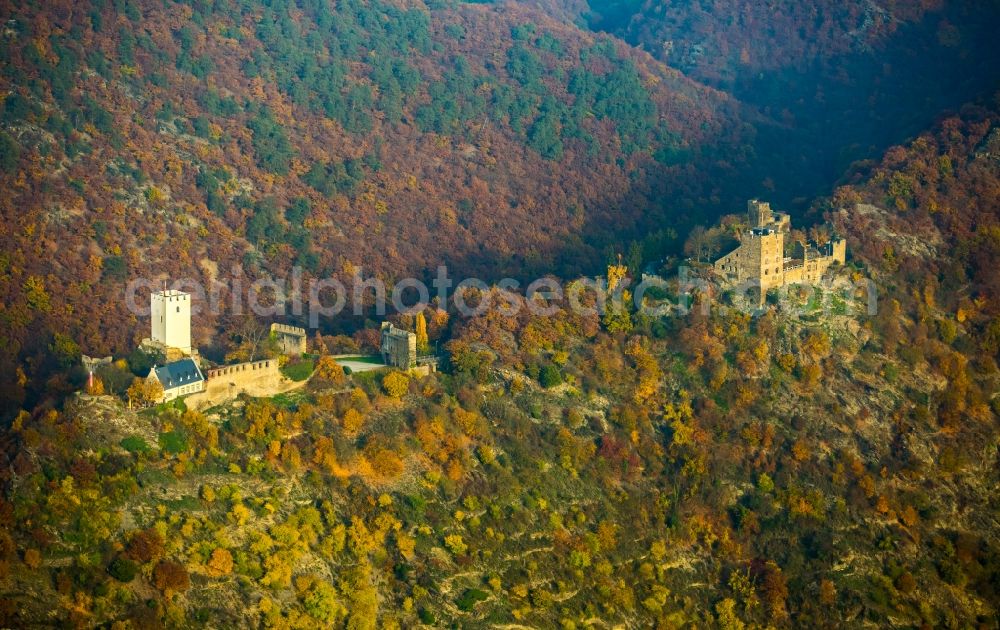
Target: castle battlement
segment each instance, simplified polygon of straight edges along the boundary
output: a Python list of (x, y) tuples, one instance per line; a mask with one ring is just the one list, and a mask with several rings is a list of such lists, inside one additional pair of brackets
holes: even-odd
[(282, 353), (288, 355), (301, 355), (306, 353), (307, 345), (307, 334), (304, 328), (278, 323), (272, 323), (270, 328), (271, 334), (275, 336), (281, 348)]
[(244, 376), (249, 371), (253, 377), (258, 375), (253, 372), (262, 371), (274, 372), (278, 369), (277, 361), (271, 359), (263, 360), (232, 365), (226, 365), (208, 369), (206, 372), (207, 379), (211, 381), (226, 376)]

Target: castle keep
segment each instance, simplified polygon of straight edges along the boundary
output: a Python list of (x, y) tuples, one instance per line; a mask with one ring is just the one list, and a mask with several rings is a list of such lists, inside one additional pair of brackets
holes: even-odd
[(411, 369), (417, 365), (417, 356), (416, 337), (415, 333), (397, 328), (389, 322), (383, 322), (381, 329), (381, 344), (380, 348), (384, 363), (405, 370)]
[(191, 294), (165, 288), (161, 291), (153, 292), (150, 297), (151, 311), (151, 334), (149, 340), (144, 340), (144, 344), (161, 351), (173, 358), (192, 354), (191, 331)]
[(749, 227), (739, 235), (740, 245), (733, 251), (714, 262), (714, 271), (728, 282), (734, 284), (748, 283), (760, 286), (762, 300), (769, 289), (796, 283), (818, 283), (828, 268), (834, 263), (844, 264), (846, 259), (846, 241), (837, 237), (822, 245), (797, 242), (787, 252), (785, 242), (791, 228), (789, 215), (773, 212), (767, 202), (749, 200), (748, 205)]

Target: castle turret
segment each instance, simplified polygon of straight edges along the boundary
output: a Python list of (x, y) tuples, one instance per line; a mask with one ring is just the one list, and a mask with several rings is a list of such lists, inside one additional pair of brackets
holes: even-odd
[(830, 242), (831, 248), (831, 256), (833, 260), (842, 264), (846, 264), (846, 241), (842, 238), (835, 238)]
[(760, 201), (756, 199), (748, 200), (748, 216), (751, 227), (763, 227), (771, 224), (773, 220), (773, 214), (769, 202)]

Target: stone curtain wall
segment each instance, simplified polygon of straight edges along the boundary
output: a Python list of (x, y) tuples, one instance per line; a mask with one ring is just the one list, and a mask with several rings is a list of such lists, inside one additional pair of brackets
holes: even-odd
[(205, 391), (188, 397), (185, 403), (194, 408), (202, 408), (218, 404), (244, 393), (254, 396), (268, 396), (287, 390), (292, 382), (280, 373), (277, 358), (258, 361), (217, 367), (205, 371), (207, 381)]
[(266, 372), (279, 373), (277, 361), (273, 359), (269, 359), (259, 361), (218, 367), (210, 369), (205, 372), (206, 376), (210, 383), (215, 379), (226, 377), (231, 382), (238, 382), (244, 379), (255, 379), (260, 377)]

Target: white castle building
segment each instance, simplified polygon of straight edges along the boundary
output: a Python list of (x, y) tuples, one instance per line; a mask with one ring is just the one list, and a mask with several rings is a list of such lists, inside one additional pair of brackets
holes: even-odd
[(191, 335), (191, 295), (182, 291), (164, 289), (151, 294), (151, 339), (152, 345), (159, 346), (166, 350), (175, 349), (189, 356), (192, 352)]
[(191, 345), (191, 295), (182, 291), (165, 289), (151, 293), (150, 300), (151, 337), (142, 341), (141, 348), (162, 352), (168, 360), (166, 364), (158, 367), (154, 365), (147, 378), (161, 383), (165, 391), (160, 401), (167, 401), (182, 395), (204, 391), (206, 382), (198, 364), (197, 352)]

